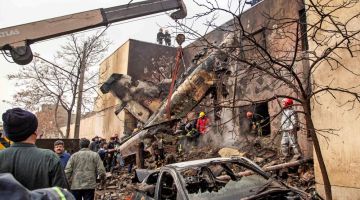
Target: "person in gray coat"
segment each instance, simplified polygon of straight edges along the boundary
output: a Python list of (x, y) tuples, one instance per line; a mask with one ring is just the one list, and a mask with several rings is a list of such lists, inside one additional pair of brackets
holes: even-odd
[(95, 192), (96, 184), (96, 180), (99, 175), (100, 179), (105, 179), (105, 169), (102, 161), (98, 153), (91, 151), (89, 148), (90, 141), (83, 137), (80, 141), (80, 150), (72, 155), (66, 166), (65, 171), (66, 176), (71, 184), (71, 189), (72, 193), (77, 200), (85, 199), (83, 200), (93, 200)]

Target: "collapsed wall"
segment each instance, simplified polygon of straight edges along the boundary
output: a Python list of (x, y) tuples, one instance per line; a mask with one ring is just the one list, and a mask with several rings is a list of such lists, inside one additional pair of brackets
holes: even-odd
[[(262, 137), (268, 144), (275, 147), (279, 146), (280, 135), (279, 131), (280, 125), (280, 120), (279, 113), (281, 110), (278, 99), (274, 99), (275, 96), (288, 95), (294, 96), (290, 88), (261, 71), (253, 70), (251, 65), (245, 65), (227, 58), (226, 60), (215, 63), (219, 69), (223, 68), (224, 72), (217, 73), (212, 84), (216, 91), (204, 99), (194, 111), (207, 110), (214, 126), (212, 130), (206, 137), (213, 137), (213, 141), (217, 142), (221, 145), (246, 145), (249, 139), (254, 139), (256, 135), (247, 135), (245, 113), (251, 111), (262, 116), (268, 120), (265, 124)], [(296, 27), (290, 26), (282, 28), (278, 28), (280, 22), (264, 17), (275, 15), (279, 18), (299, 18), (303, 5), (298, 1), (295, 3), (284, 0), (274, 2), (274, 0), (268, 0), (260, 3), (245, 12), (241, 16), (242, 24), (245, 25), (246, 33), (251, 35), (261, 47), (266, 48), (274, 57), (291, 56), (283, 53), (294, 48), (291, 44), (291, 35), (296, 31)], [(207, 41), (203, 39), (199, 40), (184, 48), (184, 60), (187, 67), (191, 66), (195, 67), (202, 64), (214, 48), (209, 47), (208, 44), (215, 44), (211, 47), (216, 47), (227, 37), (229, 33), (233, 33), (238, 40), (237, 48), (239, 49), (238, 56), (242, 56), (249, 60), (256, 62), (261, 62), (261, 56), (252, 49), (253, 48), (243, 35), (237, 32), (239, 24), (234, 24), (233, 21), (229, 21), (220, 28), (213, 31), (204, 37)], [(312, 156), (311, 143), (308, 138), (306, 132), (302, 131), (299, 135), (299, 142), (305, 156)], [(297, 60), (295, 66), (295, 70), (300, 73), (306, 71), (307, 65)], [(162, 119), (166, 109), (161, 108), (162, 112), (156, 119)], [(110, 70), (107, 70), (106, 74), (110, 76)], [(184, 117), (184, 114), (175, 117), (175, 118)], [(137, 57), (139, 54), (130, 54)], [(113, 105), (120, 103), (117, 100)], [(135, 65), (139, 68), (145, 66)], [(289, 75), (284, 72), (284, 76)], [(297, 106), (296, 110), (301, 110)], [(304, 121), (300, 116), (300, 121)], [(129, 48), (129, 52), (133, 48)], [(112, 73), (117, 72), (112, 70)]]
[[(209, 112), (215, 124), (221, 127), (213, 127), (214, 134), (220, 134), (222, 139), (219, 143), (223, 145), (246, 145), (248, 140), (255, 137), (251, 135), (247, 135), (246, 112), (251, 111), (269, 119), (263, 130), (265, 140), (267, 144), (276, 147), (280, 146), (281, 133), (279, 132), (280, 124), (280, 116), (281, 108), (279, 104), (280, 99), (274, 99), (274, 96), (290, 95), (295, 96), (290, 88), (263, 72), (252, 68), (249, 65), (241, 64), (235, 61), (230, 61), (226, 63), (229, 72), (219, 77), (219, 84), (225, 84), (225, 87), (218, 87), (217, 97), (212, 99), (209, 97), (201, 103)], [(292, 38), (297, 29), (295, 25), (279, 28), (281, 22), (265, 17), (266, 16), (275, 16), (279, 19), (299, 19), (303, 5), (300, 1), (292, 2), (284, 0), (274, 2), (274, 0), (268, 0), (260, 3), (245, 12), (241, 15), (241, 22), (245, 32), (253, 37), (259, 45), (266, 49), (275, 57), (290, 56), (284, 51), (294, 49)], [(243, 56), (248, 60), (253, 60), (257, 62), (261, 62), (261, 57), (251, 45), (239, 32), (239, 24), (233, 22), (236, 20), (231, 20), (218, 28), (211, 32), (201, 39), (191, 44), (185, 48), (185, 62), (187, 66), (191, 65), (194, 55), (202, 54), (198, 52), (208, 51), (212, 47), (208, 44), (215, 44), (221, 41), (230, 33), (238, 33), (240, 49), (238, 55), (239, 57)], [(299, 143), (305, 156), (312, 156), (312, 144), (304, 128), (298, 135)], [(299, 73), (306, 72), (307, 67), (307, 63), (299, 61), (295, 63), (295, 70)], [(302, 127), (305, 126), (303, 117), (299, 115)], [(228, 94), (226, 97), (222, 96), (224, 88)], [(301, 107), (296, 105), (295, 109), (301, 111)], [(198, 112), (203, 108), (197, 108)], [(300, 52), (298, 56), (303, 56)], [(201, 58), (197, 62), (201, 62)]]

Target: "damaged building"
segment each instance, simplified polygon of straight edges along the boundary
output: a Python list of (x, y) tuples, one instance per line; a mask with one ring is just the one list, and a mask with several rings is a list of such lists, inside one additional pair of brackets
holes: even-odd
[[(294, 95), (288, 87), (280, 85), (267, 75), (250, 71), (248, 66), (229, 61), (225, 66), (221, 66), (220, 73), (214, 82), (216, 90), (216, 95), (208, 95), (198, 106), (195, 111), (206, 110), (214, 123), (213, 131), (216, 136), (213, 140), (223, 144), (232, 145), (236, 140), (238, 145), (246, 145), (249, 139), (246, 135), (246, 112), (251, 111), (265, 119), (262, 123), (262, 137), (264, 137), (265, 145), (270, 145), (276, 148), (279, 146), (281, 135), (279, 131), (280, 123), (279, 114), (281, 110), (278, 99), (274, 99), (273, 96)], [(169, 70), (175, 62), (176, 48), (159, 45), (133, 40), (129, 40), (103, 61), (100, 66), (99, 86), (105, 82), (113, 73), (129, 75), (134, 81), (141, 80), (160, 83), (171, 76)], [(289, 43), (284, 35), (285, 31), (289, 32), (297, 30), (295, 26), (285, 27), (277, 27), (276, 20), (269, 20), (263, 13), (281, 18), (303, 19), (304, 13), (304, 4), (300, 1), (292, 2), (267, 0), (257, 4), (243, 13), (241, 17), (247, 33), (251, 34), (263, 48), (266, 48), (276, 56), (282, 56), (280, 50)], [(132, 132), (138, 125), (138, 120), (126, 110), (122, 108), (119, 99), (111, 94), (104, 94), (97, 97), (94, 112), (81, 120), (81, 137), (91, 137), (98, 135), (107, 138), (116, 133), (122, 136)], [(217, 46), (238, 26), (231, 20), (220, 27), (205, 35), (206, 41), (199, 40), (185, 47), (183, 59), (186, 67), (180, 67), (185, 71), (201, 63), (206, 55), (210, 53), (206, 45), (210, 43)], [(298, 138), (303, 154), (307, 157), (312, 157), (312, 143), (303, 127)], [(243, 49), (241, 56), (251, 57), (255, 55), (243, 37), (236, 32), (235, 37)], [(296, 70), (305, 70), (307, 64), (302, 62), (296, 62)], [(151, 99), (152, 103), (159, 105), (163, 99)], [(304, 43), (299, 52), (306, 50), (306, 43)], [(253, 57), (254, 61), (259, 58)], [(290, 46), (286, 48), (294, 48)]]
[[(221, 75), (221, 83), (214, 83), (222, 85), (223, 91), (218, 92), (216, 100), (206, 97), (195, 110), (198, 111), (202, 110), (201, 106), (210, 107), (209, 114), (215, 124), (225, 124), (221, 128), (222, 133), (214, 133), (220, 135), (227, 144), (231, 144), (236, 140), (241, 141), (244, 139), (242, 135), (244, 128), (243, 122), (246, 121), (246, 111), (252, 111), (260, 115), (267, 120), (263, 129), (263, 136), (269, 138), (277, 146), (279, 143), (280, 135), (279, 131), (280, 123), (279, 124), (280, 117), (276, 117), (281, 110), (277, 100), (265, 101), (277, 95), (291, 95), (291, 90), (286, 87), (280, 87), (274, 83), (273, 78), (263, 75), (247, 74), (246, 70), (246, 66), (241, 66), (235, 63), (231, 63), (227, 68), (226, 75)], [(135, 40), (130, 40), (102, 62), (100, 74), (100, 82), (104, 82), (112, 73), (127, 74), (135, 80), (145, 80), (152, 76), (151, 73), (155, 73), (160, 70), (167, 70), (160, 68), (151, 68), (153, 60), (165, 55), (168, 60), (175, 60), (176, 50), (175, 48), (140, 42)], [(264, 17), (262, 13), (266, 12), (270, 15), (275, 15), (279, 18), (292, 18), (299, 19), (302, 14), (304, 7), (300, 1), (294, 4), (287, 1), (277, 1), (277, 4), (269, 0), (257, 4), (242, 14), (242, 18), (246, 27), (247, 32), (253, 34), (260, 44), (274, 52), (287, 42), (281, 36), (281, 30), (278, 29), (271, 31), (266, 26), (276, 27), (276, 23)], [(106, 94), (98, 97), (95, 112), (102, 123), (90, 123), (92, 117), (88, 119), (83, 119), (82, 122), (89, 120), (88, 124), (80, 126), (90, 130), (86, 132), (97, 134), (106, 134), (107, 137), (114, 133), (122, 133), (133, 130), (136, 126), (136, 121), (131, 114), (126, 111), (118, 113), (119, 107), (119, 100), (111, 94)], [(206, 49), (203, 41), (198, 40), (184, 48), (184, 62), (186, 68), (190, 68), (203, 59), (200, 54), (206, 54)], [(222, 26), (222, 28), (216, 29), (205, 36), (208, 42), (221, 43), (231, 30), (233, 26), (233, 19)], [(299, 142), (305, 156), (312, 156), (311, 142), (305, 130), (304, 131), (299, 134)], [(307, 66), (300, 62), (295, 65), (300, 70)], [(240, 71), (243, 75), (234, 77), (233, 75)], [(251, 99), (253, 102), (245, 101), (235, 101), (242, 99)], [(215, 105), (223, 108), (215, 109)], [(159, 53), (165, 51), (162, 49), (166, 49), (167, 53)], [(113, 113), (117, 113), (117, 117), (115, 118)], [(230, 31), (219, 30), (224, 28)], [(127, 58), (127, 52), (131, 55)], [(166, 67), (173, 67), (171, 64)], [(238, 41), (243, 41), (239, 37)], [(228, 102), (227, 104), (218, 102)], [(222, 123), (227, 121), (231, 121), (228, 123)], [(224, 108), (225, 107), (235, 107), (233, 108)], [(250, 53), (244, 56), (250, 56)], [(246, 45), (242, 44), (247, 49)]]
[[(262, 116), (265, 120), (263, 123), (263, 137), (266, 138), (264, 142), (275, 147), (280, 145), (281, 133), (279, 132), (280, 124), (280, 116), (278, 116), (281, 111), (279, 100), (272, 97), (277, 96), (295, 96), (291, 89), (286, 85), (282, 85), (273, 78), (261, 71), (251, 70), (249, 65), (245, 65), (230, 61), (230, 64), (226, 63), (223, 68), (227, 68), (228, 72), (224, 75), (219, 76), (220, 85), (225, 83), (226, 87), (216, 87), (220, 90), (226, 89), (225, 96), (223, 91), (219, 91), (217, 98), (213, 99), (209, 98), (202, 102), (207, 102), (206, 107), (211, 106), (213, 108), (208, 110), (212, 113), (214, 121), (219, 120), (215, 123), (223, 126), (217, 130), (221, 130), (224, 141), (219, 143), (226, 143), (230, 141), (240, 140), (240, 145), (246, 144), (246, 112), (250, 111)], [(296, 31), (296, 26), (280, 27), (280, 22), (265, 16), (274, 16), (278, 19), (284, 18), (289, 19), (300, 20), (304, 18), (304, 4), (300, 1), (277, 1), (267, 0), (257, 4), (250, 9), (241, 14), (241, 18), (243, 29), (259, 44), (275, 57), (281, 57), (285, 54), (281, 49), (290, 49), (294, 48), (292, 42), (294, 38), (290, 38), (285, 35)], [(189, 45), (185, 49), (185, 60), (187, 65), (191, 65), (193, 56), (201, 52), (205, 51), (209, 48), (209, 44), (214, 46), (222, 41), (230, 33), (237, 33), (240, 47), (239, 56), (243, 56), (250, 60), (260, 60), (261, 58), (256, 53), (256, 48), (252, 47), (245, 37), (238, 33), (237, 29), (240, 29), (236, 20), (231, 20), (205, 36), (203, 40), (199, 40)], [(304, 155), (307, 157), (312, 157), (312, 142), (304, 128), (298, 134), (298, 140)], [(295, 65), (298, 72), (306, 71), (307, 63), (299, 60)], [(299, 49), (299, 56), (307, 49), (305, 41)], [(299, 105), (296, 109), (302, 109)]]
[[(38, 132), (40, 133), (42, 138), (62, 138), (65, 132), (64, 130), (61, 134), (60, 130), (60, 127), (66, 127), (67, 122), (68, 118), (68, 114), (64, 108), (60, 106), (56, 107), (56, 105), (43, 104), (40, 111), (36, 112), (36, 115), (39, 120)], [(74, 123), (75, 116), (76, 115), (72, 114), (72, 123)]]
[[(250, 70), (251, 65), (240, 64), (235, 61), (225, 59), (223, 63), (219, 63), (218, 70), (222, 72), (214, 79), (215, 92), (211, 95), (206, 96), (195, 109), (196, 112), (204, 110), (208, 113), (213, 123), (212, 135), (216, 135), (215, 141), (220, 145), (235, 145), (243, 147), (254, 138), (246, 134), (246, 112), (251, 111), (262, 116), (264, 119), (260, 145), (280, 148), (280, 115), (281, 109), (279, 100), (283, 96), (296, 96), (288, 86), (280, 84), (271, 77), (261, 72), (254, 70)], [(260, 48), (264, 48), (275, 57), (293, 56), (285, 53), (286, 49), (290, 52), (297, 53), (294, 70), (298, 73), (306, 75), (310, 63), (301, 57), (306, 55), (306, 51), (317, 51), (315, 43), (308, 43), (306, 36), (306, 23), (311, 23), (311, 13), (305, 13), (305, 7), (303, 1), (271, 0), (263, 0), (241, 14), (242, 29), (258, 43)], [(320, 141), (334, 193), (334, 199), (357, 199), (359, 195), (357, 164), (357, 154), (354, 148), (359, 139), (354, 130), (359, 130), (358, 124), (348, 118), (358, 119), (358, 109), (345, 114), (343, 109), (338, 108), (338, 103), (329, 96), (318, 97), (326, 104), (315, 105), (312, 114), (315, 125), (321, 127), (330, 127), (334, 125), (341, 130), (339, 135), (331, 135), (330, 143), (325, 139)], [(134, 81), (139, 80), (159, 83), (170, 77), (170, 75), (158, 77), (159, 73), (166, 73), (166, 67), (173, 67), (176, 53), (176, 48), (146, 43), (134, 40), (129, 40), (102, 62), (100, 73), (100, 83), (106, 82), (113, 73), (129, 75)], [(138, 121), (135, 116), (122, 108), (118, 98), (108, 93), (98, 97), (93, 116), (83, 119), (81, 123), (81, 133), (85, 132), (92, 136), (99, 135), (107, 138), (114, 133), (124, 134), (132, 131), (138, 126)], [(231, 32), (235, 34), (237, 40), (242, 49), (237, 55), (258, 60), (262, 60), (244, 36), (237, 32), (238, 24), (235, 20), (231, 20), (198, 40), (184, 48), (184, 70), (200, 65), (211, 53), (209, 46), (215, 47), (222, 43)], [(298, 133), (298, 138), (301, 149), (305, 157), (313, 157), (312, 141), (306, 129), (304, 119), (300, 117), (301, 129)], [(334, 71), (324, 73), (320, 72), (313, 74), (314, 81), (327, 82), (334, 78)], [(286, 34), (298, 32), (302, 35), (300, 45), (295, 52), (291, 43), (295, 39)], [(321, 174), (315, 160), (317, 190), (323, 195)], [(277, 19), (293, 19), (300, 22), (300, 27), (292, 25), (283, 27)], [(336, 83), (343, 86), (352, 86), (345, 82), (350, 76), (344, 71), (339, 71), (335, 73), (344, 74), (343, 78), (338, 78)], [(350, 58), (346, 57), (346, 63), (359, 63), (358, 57)], [(172, 60), (171, 64), (158, 67), (162, 59)], [(342, 120), (338, 120), (336, 115), (340, 112), (345, 116)], [(158, 106), (163, 99), (159, 98), (155, 102)], [(301, 112), (301, 106), (295, 106), (295, 109)], [(303, 78), (304, 85), (310, 84)], [(359, 12), (355, 7), (351, 12)], [(348, 179), (349, 173), (355, 175)], [(347, 197), (342, 195), (348, 192)]]
[[(174, 56), (176, 53), (176, 48), (135, 40), (131, 39), (123, 44), (102, 62), (100, 63), (99, 78), (99, 85), (102, 85), (113, 73), (129, 75), (134, 81), (141, 80), (150, 81), (154, 83), (160, 83), (165, 79), (170, 78), (170, 69), (174, 62)], [(97, 97), (93, 111), (81, 119), (80, 132), (80, 137), (92, 138), (96, 135), (106, 138), (110, 138), (114, 134), (118, 134), (121, 138), (125, 134), (132, 133), (135, 128), (137, 127), (138, 123), (134, 116), (125, 110), (122, 113), (121, 105), (119, 99), (110, 94), (104, 94)], [(74, 124), (71, 125), (71, 134), (74, 129)], [(160, 99), (152, 102), (153, 104), (157, 104)]]
[[(319, 140), (325, 163), (329, 176), (332, 191), (333, 199), (349, 200), (352, 199), (360, 199), (360, 175), (359, 171), (360, 159), (357, 146), (360, 142), (359, 129), (360, 131), (359, 104), (349, 93), (342, 93), (336, 92), (332, 94), (324, 92), (316, 94), (312, 100), (313, 105), (312, 116), (315, 125), (318, 129), (327, 130), (331, 129), (335, 131), (326, 133)], [(359, 17), (353, 19), (353, 16), (359, 16), (360, 10), (360, 1), (345, 2), (338, 0), (333, 0), (330, 5), (322, 6), (324, 12), (331, 12), (336, 19), (338, 24), (345, 24), (344, 28), (351, 33), (357, 33), (352, 40), (350, 38), (352, 55), (347, 48), (339, 48), (335, 50), (334, 56), (345, 67), (334, 68), (330, 67), (328, 63), (323, 62), (318, 66), (319, 70), (313, 72), (312, 77), (316, 85), (330, 85), (334, 88), (344, 88), (356, 94), (360, 92), (359, 88), (360, 80), (358, 76), (360, 71), (358, 66), (360, 62), (359, 45), (360, 36), (359, 32), (360, 26), (359, 21)], [(327, 48), (340, 42), (343, 37), (330, 37), (331, 33), (321, 30), (314, 35), (315, 39), (330, 38), (325, 45), (321, 46), (314, 41), (309, 42), (309, 51), (315, 52), (319, 55)], [(324, 197), (324, 183), (316, 156), (314, 156), (315, 174), (317, 190)], [(315, 10), (311, 10), (307, 15), (308, 24), (311, 26), (318, 22), (318, 15)], [(327, 23), (323, 25), (331, 30), (337, 29), (333, 24)], [(343, 8), (344, 3), (351, 3)], [(321, 4), (325, 2), (317, 1), (315, 2)], [(311, 2), (307, 0), (304, 2), (308, 4)]]

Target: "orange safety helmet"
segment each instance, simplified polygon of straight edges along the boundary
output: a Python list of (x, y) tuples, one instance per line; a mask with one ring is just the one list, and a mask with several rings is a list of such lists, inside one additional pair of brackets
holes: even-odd
[(283, 105), (285, 108), (289, 107), (293, 105), (293, 100), (289, 98), (284, 98), (282, 101)]
[(246, 117), (248, 118), (252, 118), (253, 117), (253, 113), (249, 111), (246, 113)]

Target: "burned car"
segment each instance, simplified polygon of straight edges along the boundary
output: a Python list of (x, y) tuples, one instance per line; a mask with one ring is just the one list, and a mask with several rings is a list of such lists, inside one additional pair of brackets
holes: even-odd
[(215, 158), (191, 161), (184, 162), (167, 165), (155, 171), (150, 171), (145, 175), (146, 171), (142, 170), (136, 173), (139, 181), (141, 182), (130, 199), (137, 200), (155, 199), (160, 200), (200, 200), (215, 199), (231, 200), (235, 199), (250, 200), (254, 199), (267, 200), (277, 199), (282, 200), (312, 199), (309, 194), (294, 188), (288, 186), (272, 178), (257, 165), (248, 159), (243, 157), (236, 157), (232, 158)]

